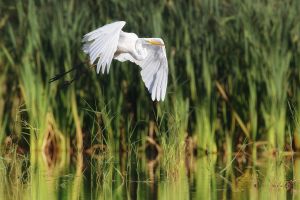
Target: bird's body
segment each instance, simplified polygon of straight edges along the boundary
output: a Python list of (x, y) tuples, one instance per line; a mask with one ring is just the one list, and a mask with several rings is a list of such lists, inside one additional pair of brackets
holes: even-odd
[(152, 100), (164, 100), (166, 92), (168, 75), (168, 66), (166, 54), (163, 40), (159, 38), (140, 38), (134, 33), (128, 33), (121, 30), (126, 23), (122, 21), (118, 21), (99, 28), (85, 35), (83, 39), (84, 44), (83, 47), (83, 51), (90, 56), (90, 61), (92, 65), (98, 58), (97, 67), (97, 73), (102, 72), (109, 71), (110, 66), (113, 59), (123, 62), (128, 60), (137, 64), (142, 68), (141, 74), (142, 78), (152, 97)]
[(137, 35), (133, 33), (129, 33), (121, 31), (120, 34), (120, 35), (117, 48), (117, 52), (124, 53), (128, 53), (135, 49), (135, 46), (138, 39), (138, 37)]

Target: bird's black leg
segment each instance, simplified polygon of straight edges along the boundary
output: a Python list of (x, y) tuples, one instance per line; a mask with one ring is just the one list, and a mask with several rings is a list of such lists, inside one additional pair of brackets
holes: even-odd
[(48, 81), (50, 82), (48, 83), (51, 83), (58, 80), (67, 74), (75, 70), (79, 69), (79, 66), (76, 66), (74, 67), (69, 70), (62, 73), (56, 75)]
[[(74, 82), (75, 80), (79, 79), (79, 77), (85, 73), (87, 73), (87, 71), (84, 71), (84, 67), (82, 67), (83, 62), (79, 64), (69, 70), (56, 75), (48, 81), (50, 82), (48, 83), (51, 83), (60, 79), (66, 75), (67, 74), (73, 71), (75, 71), (75, 75), (74, 78), (68, 81), (65, 81), (60, 87), (60, 88), (64, 88), (68, 86)], [(95, 65), (91, 65), (90, 68), (95, 67)]]

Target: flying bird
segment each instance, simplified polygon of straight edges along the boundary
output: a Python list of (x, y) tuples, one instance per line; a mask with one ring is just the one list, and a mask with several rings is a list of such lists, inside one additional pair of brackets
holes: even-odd
[(103, 74), (106, 72), (108, 73), (113, 59), (123, 62), (126, 61), (130, 61), (140, 66), (141, 68), (141, 77), (150, 93), (153, 101), (164, 101), (166, 93), (168, 78), (168, 64), (164, 42), (161, 38), (140, 38), (134, 33), (123, 32), (122, 29), (127, 22), (122, 21), (117, 21), (103, 26), (85, 35), (82, 40), (83, 44), (83, 50), (89, 57), (91, 64), (97, 64), (97, 73), (102, 72)]

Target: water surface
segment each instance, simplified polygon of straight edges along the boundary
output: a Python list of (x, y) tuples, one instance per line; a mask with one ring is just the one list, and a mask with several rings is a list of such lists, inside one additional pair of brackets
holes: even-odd
[(0, 160), (0, 199), (300, 199), (300, 188), (299, 184), (300, 176), (300, 158), (296, 157), (276, 156), (266, 156), (253, 162), (249, 159), (235, 157), (228, 161), (221, 155), (202, 156), (180, 159), (175, 163), (167, 163), (164, 157), (160, 156), (150, 160), (142, 153), (124, 154), (118, 154), (112, 155), (99, 155), (95, 156), (85, 155), (73, 156), (69, 159), (60, 159), (54, 163), (50, 163), (40, 156), (35, 164), (31, 164), (27, 157), (14, 154), (3, 156)]

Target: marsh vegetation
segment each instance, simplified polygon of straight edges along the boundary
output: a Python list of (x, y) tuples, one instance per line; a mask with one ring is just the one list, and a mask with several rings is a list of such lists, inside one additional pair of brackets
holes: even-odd
[[(276, 197), (297, 197), (298, 159), (294, 158), (300, 148), (300, 1), (258, 0), (202, 0), (176, 1), (168, 0), (152, 1), (134, 0), (83, 1), (75, 0), (32, 0), (16, 1), (0, 0), (0, 120), (1, 164), (0, 177), (4, 183), (0, 190), (6, 198), (20, 198), (24, 193), (29, 198), (39, 199), (46, 190), (54, 191), (53, 198), (73, 198), (86, 197), (112, 199), (123, 198), (142, 199), (146, 195), (158, 195), (152, 198), (171, 199), (173, 194), (180, 199), (186, 199), (193, 194), (195, 198), (211, 198), (242, 197), (270, 195), (270, 187)], [(152, 102), (140, 76), (138, 67), (131, 63), (113, 62), (108, 75), (99, 75), (87, 64), (87, 58), (81, 51), (81, 39), (84, 34), (115, 19), (127, 21), (125, 31), (133, 31), (144, 37), (162, 37), (166, 45), (169, 67), (169, 80), (165, 102)], [(81, 68), (69, 74), (63, 79), (50, 84), (49, 80), (57, 74), (75, 66)], [(238, 180), (242, 180), (247, 189), (240, 193)], [(175, 193), (179, 188), (183, 191), (179, 194)]]

